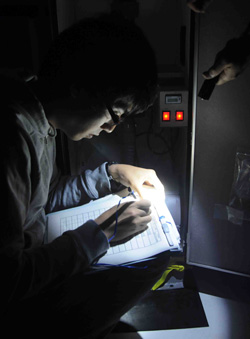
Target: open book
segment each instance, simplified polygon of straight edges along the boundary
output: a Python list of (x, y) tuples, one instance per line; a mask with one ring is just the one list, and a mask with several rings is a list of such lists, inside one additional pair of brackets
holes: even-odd
[[(110, 247), (106, 254), (98, 261), (98, 263), (115, 265), (144, 260), (165, 251), (180, 251), (180, 237), (174, 221), (167, 207), (164, 202), (156, 206), (151, 206), (152, 214), (152, 220), (148, 225), (148, 229), (126, 242), (122, 244)], [(80, 226), (90, 219), (94, 219), (108, 209), (116, 205), (117, 206), (121, 198), (120, 196), (112, 194), (102, 198), (91, 202), (82, 206), (47, 214), (47, 241), (48, 243), (65, 232), (66, 231), (74, 229)], [(132, 196), (128, 196), (121, 201), (121, 203), (133, 200), (135, 200)]]

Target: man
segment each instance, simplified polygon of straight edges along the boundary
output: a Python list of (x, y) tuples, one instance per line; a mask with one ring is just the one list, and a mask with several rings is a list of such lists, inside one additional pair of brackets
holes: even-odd
[[(87, 171), (81, 175), (72, 177), (61, 176), (56, 167), (55, 140), (56, 130), (60, 129), (74, 141), (97, 136), (103, 131), (110, 133), (127, 115), (140, 113), (152, 105), (157, 93), (157, 74), (153, 51), (140, 30), (132, 24), (108, 17), (83, 21), (65, 31), (55, 40), (42, 65), (38, 78), (26, 82), (16, 75), (1, 74), (1, 107), (4, 131), (1, 135), (1, 164), (2, 219), (0, 232), (1, 254), (1, 305), (3, 309), (2, 325), (8, 324), (9, 334), (13, 328), (10, 324), (19, 322), (18, 331), (33, 338), (46, 335), (57, 335), (61, 338), (101, 338), (142, 295), (151, 288), (167, 264), (167, 256), (153, 262), (149, 270), (139, 266), (134, 269), (115, 267), (108, 270), (97, 271), (93, 265), (115, 241), (122, 242), (145, 230), (150, 220), (150, 202), (144, 199), (130, 204), (120, 204), (116, 236), (109, 244), (109, 240), (114, 233), (115, 221), (107, 222), (116, 210), (116, 206), (94, 220), (90, 220), (75, 230), (67, 232), (49, 244), (44, 243), (46, 226), (44, 213), (79, 205), (111, 193), (110, 177), (116, 182), (136, 190), (143, 199), (143, 183), (151, 185), (162, 191), (162, 185), (154, 171), (121, 164), (103, 164), (93, 171)], [(36, 333), (30, 330), (36, 328)]]
[[(230, 81), (234, 80), (248, 67), (250, 60), (250, 22), (247, 27), (243, 33), (239, 37), (232, 39), (228, 41), (223, 49), (218, 52), (216, 56), (213, 64), (207, 71), (203, 72), (203, 77), (208, 80), (217, 77), (216, 85), (222, 85)], [(192, 10), (197, 13), (204, 13), (212, 1), (213, 0), (187, 0), (187, 6)]]
[(230, 81), (234, 80), (248, 67), (250, 60), (250, 23), (245, 31), (238, 37), (228, 41), (223, 49), (217, 53), (214, 63), (208, 70), (203, 73), (203, 77), (206, 79), (218, 78), (216, 85), (222, 85)]

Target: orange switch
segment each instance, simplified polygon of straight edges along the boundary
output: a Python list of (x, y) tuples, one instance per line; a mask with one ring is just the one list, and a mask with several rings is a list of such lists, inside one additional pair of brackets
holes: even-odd
[(184, 111), (176, 111), (176, 121), (183, 121), (184, 119)]
[(162, 120), (165, 121), (170, 121), (171, 113), (170, 111), (163, 111), (162, 114)]

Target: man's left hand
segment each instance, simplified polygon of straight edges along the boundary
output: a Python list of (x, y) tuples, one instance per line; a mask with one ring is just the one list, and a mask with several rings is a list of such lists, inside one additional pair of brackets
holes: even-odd
[(146, 169), (129, 165), (121, 164), (113, 164), (109, 166), (109, 172), (112, 176), (114, 180), (135, 191), (139, 194), (140, 198), (144, 198), (145, 186), (154, 187), (157, 191), (164, 196), (164, 189), (163, 185), (157, 175), (155, 171), (151, 169)]

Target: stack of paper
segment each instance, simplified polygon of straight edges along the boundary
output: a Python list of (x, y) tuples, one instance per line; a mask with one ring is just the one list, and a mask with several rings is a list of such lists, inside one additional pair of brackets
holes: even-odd
[[(152, 220), (148, 225), (148, 229), (130, 240), (122, 244), (116, 246), (110, 247), (106, 254), (99, 260), (99, 263), (106, 264), (117, 265), (129, 262), (139, 261), (156, 255), (165, 251), (180, 251), (180, 237), (174, 221), (166, 205), (162, 203), (157, 206), (151, 207), (152, 213)], [(74, 229), (82, 225), (88, 220), (96, 218), (105, 211), (119, 203), (121, 197), (117, 195), (108, 195), (107, 197), (96, 200), (82, 206), (47, 214), (47, 242), (51, 242), (54, 239), (62, 234), (66, 231)], [(127, 196), (122, 202), (132, 201), (135, 200), (132, 196)], [(119, 226), (119, 218), (118, 220), (118, 228)]]

